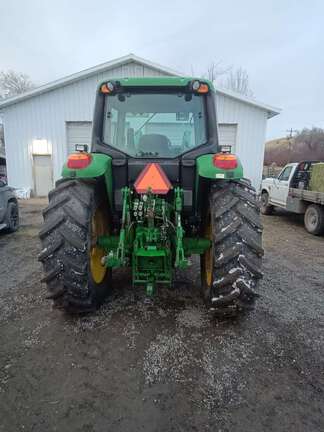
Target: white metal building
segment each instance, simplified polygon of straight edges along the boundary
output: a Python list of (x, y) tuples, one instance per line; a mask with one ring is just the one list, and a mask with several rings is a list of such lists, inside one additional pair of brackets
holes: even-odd
[[(60, 176), (62, 166), (69, 152), (74, 151), (74, 145), (78, 143), (86, 144), (90, 142), (92, 116), (96, 89), (99, 82), (112, 77), (152, 76), (181, 75), (167, 68), (131, 54), (61, 79), (40, 87), (21, 95), (0, 102), (0, 111), (3, 116), (6, 151), (8, 180), (11, 185), (18, 188), (24, 187), (29, 188), (38, 196), (46, 195)], [(261, 181), (267, 120), (279, 113), (278, 109), (224, 89), (218, 89), (217, 107), (220, 137), (220, 142), (232, 145), (233, 151), (239, 155), (245, 170), (245, 176), (251, 179), (256, 187)]]

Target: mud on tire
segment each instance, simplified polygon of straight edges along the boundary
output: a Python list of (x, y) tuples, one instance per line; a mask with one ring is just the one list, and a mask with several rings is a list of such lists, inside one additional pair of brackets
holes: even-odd
[(203, 294), (208, 307), (220, 314), (231, 315), (244, 310), (252, 308), (257, 294), (256, 290), (259, 281), (262, 277), (261, 264), (263, 252), (262, 243), (262, 225), (260, 215), (260, 208), (256, 198), (255, 190), (247, 179), (236, 182), (218, 182), (212, 185), (209, 200), (212, 248), (212, 281), (209, 285), (206, 281), (206, 272), (203, 264), (204, 256), (202, 256), (202, 280)]
[(99, 183), (76, 180), (62, 180), (57, 183), (56, 188), (49, 193), (49, 205), (43, 212), (44, 224), (39, 234), (42, 246), (42, 250), (38, 257), (43, 265), (45, 275), (42, 281), (46, 283), (48, 290), (48, 298), (53, 300), (55, 306), (61, 308), (70, 313), (79, 313), (92, 311), (102, 302), (110, 285), (111, 272), (107, 270), (103, 280), (97, 283), (93, 280), (90, 269), (90, 253), (92, 245), (92, 218), (95, 211), (102, 205), (103, 208), (107, 207), (107, 203), (105, 189)]

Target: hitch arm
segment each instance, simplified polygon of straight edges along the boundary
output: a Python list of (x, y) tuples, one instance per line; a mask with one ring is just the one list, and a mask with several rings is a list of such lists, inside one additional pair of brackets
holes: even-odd
[(187, 258), (185, 258), (183, 243), (184, 230), (182, 226), (181, 220), (181, 216), (183, 196), (183, 192), (178, 186), (175, 190), (175, 211), (176, 233), (176, 252), (175, 267), (180, 268), (186, 268), (189, 263)]

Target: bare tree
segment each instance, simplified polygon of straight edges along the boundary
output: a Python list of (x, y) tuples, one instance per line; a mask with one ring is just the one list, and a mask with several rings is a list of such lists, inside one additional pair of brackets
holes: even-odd
[(217, 82), (219, 79), (221, 77), (228, 74), (231, 71), (232, 67), (230, 66), (222, 66), (222, 62), (220, 60), (218, 63), (214, 62), (210, 63), (207, 69), (207, 72), (203, 75), (208, 79), (213, 82)]
[(317, 127), (313, 126), (312, 128), (305, 128), (296, 134), (295, 140), (296, 144), (296, 149), (297, 147), (299, 153), (302, 153), (303, 157), (315, 160), (317, 159), (324, 160), (324, 129)]
[(249, 85), (249, 77), (247, 71), (241, 67), (240, 68), (233, 70), (230, 71), (224, 83), (224, 86), (229, 89), (246, 96), (252, 97), (253, 93)]
[(0, 98), (3, 98), (21, 94), (35, 87), (29, 76), (25, 74), (16, 72), (12, 70), (7, 71), (0, 71)]
[[(273, 141), (266, 144), (264, 165), (269, 165), (275, 161), (280, 166), (284, 165), (288, 162), (299, 162), (305, 160), (324, 160), (324, 129), (317, 127), (313, 127), (311, 128), (305, 128), (300, 131), (294, 131), (290, 130), (291, 134), (289, 134), (287, 138), (282, 138), (277, 140), (277, 145), (272, 145)], [(296, 133), (292, 137), (292, 132)]]
[(234, 91), (241, 94), (252, 97), (253, 93), (249, 85), (249, 77), (247, 71), (241, 67), (233, 70), (233, 66), (223, 66), (221, 61), (210, 63), (204, 76), (216, 84)]

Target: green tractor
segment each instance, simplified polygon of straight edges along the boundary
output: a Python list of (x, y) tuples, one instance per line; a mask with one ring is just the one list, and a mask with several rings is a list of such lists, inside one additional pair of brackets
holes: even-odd
[(70, 155), (54, 190), (49, 193), (49, 205), (43, 212), (44, 224), (39, 234), (43, 248), (39, 256), (44, 268), (44, 281), (56, 306), (70, 313), (91, 312), (102, 303), (112, 286), (112, 268), (127, 267), (131, 269), (133, 286), (144, 286), (148, 297), (154, 296), (158, 286), (172, 287), (175, 269), (185, 269), (191, 265), (190, 256), (199, 254), (201, 265), (201, 291), (207, 307), (221, 314), (232, 314), (251, 308), (257, 295), (256, 290), (258, 281), (262, 276), (260, 269), (263, 252), (261, 240), (262, 228), (255, 191), (248, 180), (243, 179), (243, 168), (237, 156), (231, 154), (230, 147), (219, 147), (215, 100), (215, 91), (211, 82), (194, 78), (157, 77), (153, 78), (121, 78), (102, 83), (97, 90), (94, 114), (91, 149), (90, 154), (86, 145), (77, 146), (75, 153)]

